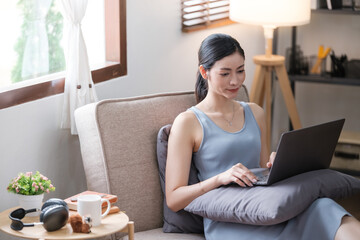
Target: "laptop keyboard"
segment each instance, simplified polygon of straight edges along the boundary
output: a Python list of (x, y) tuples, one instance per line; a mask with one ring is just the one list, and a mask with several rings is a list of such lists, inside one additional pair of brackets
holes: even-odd
[(268, 178), (269, 175), (267, 173), (266, 175), (260, 174), (262, 175), (257, 175), (258, 181), (259, 182), (266, 182)]
[(263, 185), (267, 184), (268, 177), (269, 175), (269, 171), (270, 173), (269, 169), (259, 168), (255, 169), (250, 169), (256, 176), (258, 179), (258, 180), (255, 185)]

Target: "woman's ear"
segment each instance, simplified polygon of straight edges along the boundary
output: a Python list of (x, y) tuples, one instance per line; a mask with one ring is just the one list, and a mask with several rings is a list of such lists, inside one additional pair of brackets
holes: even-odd
[(206, 79), (207, 79), (208, 75), (207, 77), (207, 71), (201, 64), (199, 67), (199, 71), (203, 78)]

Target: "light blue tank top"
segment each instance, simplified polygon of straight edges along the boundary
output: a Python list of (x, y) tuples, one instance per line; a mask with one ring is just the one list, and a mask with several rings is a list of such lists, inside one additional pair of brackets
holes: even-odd
[(207, 179), (227, 170), (237, 163), (241, 163), (248, 168), (256, 168), (260, 166), (260, 162), (261, 140), (260, 141), (261, 132), (250, 107), (244, 102), (239, 102), (244, 108), (245, 121), (242, 129), (237, 132), (232, 133), (224, 130), (217, 125), (204, 113), (199, 109), (193, 106), (189, 109), (194, 112), (201, 125), (203, 132), (203, 139), (197, 152), (193, 153), (193, 160), (195, 165), (199, 172), (198, 175), (200, 181)]
[[(346, 211), (332, 200), (325, 198), (320, 198), (313, 203), (309, 208), (291, 220), (276, 225), (262, 226), (214, 221), (204, 217), (204, 231), (207, 240), (216, 240), (220, 239), (224, 240), (273, 239), (281, 240), (286, 239), (296, 239), (300, 240), (315, 239), (324, 239), (328, 240), (333, 239), (344, 215), (350, 215)], [(249, 106), (245, 102), (240, 102), (244, 109), (245, 117), (244, 126), (240, 131), (233, 133), (226, 132), (218, 126), (205, 114), (196, 107), (189, 108), (194, 112), (202, 127), (203, 131), (203, 139), (198, 151), (193, 154), (193, 161), (198, 170), (199, 181), (202, 181), (227, 170), (237, 163), (241, 163), (250, 168), (259, 167), (261, 143), (260, 138), (260, 130)]]

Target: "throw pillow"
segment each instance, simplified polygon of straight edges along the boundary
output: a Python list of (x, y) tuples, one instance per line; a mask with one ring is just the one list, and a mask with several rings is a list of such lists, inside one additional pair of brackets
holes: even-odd
[(290, 219), (294, 217), (310, 206), (312, 202), (318, 198), (327, 197), (334, 199), (340, 199), (351, 195), (360, 191), (360, 180), (351, 176), (329, 169), (324, 169), (304, 173), (284, 180), (270, 186), (258, 186), (250, 188), (242, 188), (236, 185), (231, 185), (218, 188), (200, 196), (191, 202), (185, 209), (185, 210), (216, 221), (232, 222), (256, 225), (273, 225)]
[[(166, 203), (165, 188), (165, 174), (167, 154), (168, 138), (171, 127), (171, 123), (161, 128), (158, 134), (157, 139), (157, 155), (159, 171), (161, 185), (162, 191), (164, 195), (164, 200), (163, 204), (164, 208), (164, 221), (163, 230), (164, 232), (181, 233), (203, 233), (203, 222), (202, 217), (182, 210), (175, 212), (169, 209)], [(189, 185), (199, 182), (197, 176), (197, 172), (194, 166), (191, 166), (189, 178)]]

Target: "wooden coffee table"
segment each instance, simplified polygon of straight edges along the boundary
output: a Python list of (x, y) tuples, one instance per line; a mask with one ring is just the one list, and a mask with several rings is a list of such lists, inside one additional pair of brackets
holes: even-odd
[[(33, 227), (25, 227), (20, 231), (15, 231), (10, 228), (11, 221), (8, 216), (15, 208), (11, 208), (0, 213), (0, 230), (10, 235), (22, 238), (31, 239), (55, 239), (59, 240), (72, 239), (90, 239), (97, 238), (112, 234), (118, 232), (124, 232), (128, 234), (129, 240), (134, 240), (134, 222), (130, 221), (127, 215), (123, 212), (116, 213), (110, 214), (105, 217), (101, 220), (102, 225), (95, 227), (91, 227), (91, 233), (88, 234), (84, 233), (73, 233), (72, 228), (68, 222), (65, 226), (59, 230), (52, 232), (47, 232), (42, 225), (37, 225)], [(39, 222), (39, 217), (25, 217), (21, 220), (25, 223)], [(75, 212), (70, 211), (70, 215)]]

